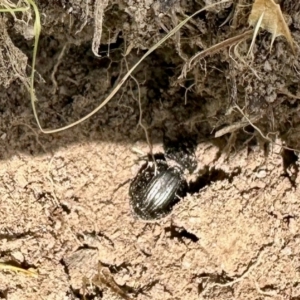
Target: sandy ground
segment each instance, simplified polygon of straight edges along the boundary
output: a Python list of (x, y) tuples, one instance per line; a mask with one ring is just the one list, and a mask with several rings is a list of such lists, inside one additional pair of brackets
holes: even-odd
[[(197, 159), (202, 173), (201, 178), (207, 177), (207, 185), (198, 192), (188, 196), (177, 205), (172, 214), (162, 221), (146, 224), (134, 219), (130, 212), (128, 194), (129, 180), (134, 177), (138, 165), (135, 161), (138, 157), (132, 150), (133, 146), (143, 150), (147, 149), (147, 143), (96, 142), (88, 140), (62, 147), (50, 153), (38, 155), (30, 155), (11, 149), (10, 158), (1, 161), (1, 259), (26, 268), (36, 268), (41, 276), (37, 279), (9, 272), (0, 272), (2, 297), (7, 293), (9, 299), (76, 299), (79, 295), (84, 277), (91, 279), (98, 271), (98, 260), (120, 286), (124, 286), (139, 299), (254, 299), (261, 299), (268, 296), (274, 299), (295, 299), (300, 296), (298, 285), (299, 279), (299, 175), (293, 183), (285, 174), (282, 157), (279, 153), (280, 147), (275, 147), (268, 156), (257, 147), (237, 153), (227, 160), (223, 154), (218, 158), (219, 149), (211, 143), (199, 143), (197, 150)], [(99, 286), (103, 299), (119, 299), (113, 290), (100, 282)], [(2, 145), (8, 145), (10, 135), (8, 131), (6, 139), (2, 140)], [(29, 139), (35, 139), (30, 130), (25, 129)], [(52, 143), (57, 146), (57, 139), (53, 139)], [(91, 299), (101, 299), (99, 295)]]
[[(288, 46), (283, 39), (275, 42), (273, 53), (267, 55), (270, 38), (263, 34), (258, 40), (261, 44), (253, 68), (259, 71), (262, 79), (258, 80), (249, 68), (240, 77), (240, 65), (234, 65), (226, 52), (208, 58), (186, 81), (193, 80), (198, 85), (189, 89), (190, 84), (175, 84), (182, 67), (182, 59), (174, 47), (179, 41), (175, 38), (145, 61), (107, 106), (87, 121), (62, 133), (46, 135), (39, 131), (34, 120), (27, 92), (21, 82), (14, 80), (0, 92), (0, 261), (28, 270), (33, 269), (40, 275), (36, 278), (9, 271), (0, 270), (0, 299), (20, 300), (39, 299), (101, 299), (281, 299), (300, 300), (300, 182), (298, 153), (285, 147), (299, 147), (299, 108), (296, 100), (278, 92), (277, 87), (297, 95), (299, 78), (297, 71), (298, 57), (286, 56)], [(95, 58), (91, 50), (93, 31), (92, 16), (88, 15), (86, 27), (76, 36), (86, 10), (84, 1), (72, 1), (64, 6), (61, 1), (40, 3), (40, 10), (46, 14), (37, 65), (37, 90), (39, 115), (45, 128), (56, 128), (78, 119), (96, 107), (130, 66), (134, 64), (142, 54), (134, 50), (124, 59), (124, 36), (133, 49), (145, 49), (161, 36), (160, 25), (173, 26), (175, 21), (157, 20), (158, 11), (164, 11), (165, 7), (139, 2), (138, 10), (134, 9), (135, 1), (109, 7), (106, 14), (118, 20), (114, 23), (107, 19), (105, 24), (115, 30), (116, 38), (110, 49), (110, 57)], [(176, 205), (171, 214), (161, 221), (146, 223), (136, 219), (130, 212), (128, 191), (130, 183), (141, 167), (140, 153), (150, 153), (144, 132), (139, 123), (139, 100), (142, 107), (142, 123), (147, 127), (154, 153), (162, 152), (163, 133), (173, 136), (183, 133), (197, 139), (196, 155), (198, 166), (196, 173), (190, 176), (190, 193)], [(261, 136), (255, 128), (247, 124), (217, 138), (213, 138), (216, 131), (242, 119), (240, 112), (230, 110), (234, 93), (241, 108), (244, 104), (258, 121), (255, 125), (272, 138), (272, 143)], [(206, 47), (209, 40), (207, 23), (201, 23), (202, 18), (218, 24), (227, 16), (220, 9), (201, 16), (198, 26), (204, 37), (194, 45), (182, 42), (182, 47), (189, 55), (195, 45)], [(22, 38), (10, 28), (13, 43), (30, 57), (33, 43)], [(293, 38), (298, 42), (297, 8), (287, 1), (282, 5), (292, 17)], [(219, 39), (227, 36), (226, 30), (213, 25), (209, 28), (219, 33)], [(190, 14), (196, 4), (183, 3), (182, 7)], [(150, 20), (153, 27), (143, 32), (144, 24)], [(59, 58), (68, 36), (65, 56)], [(71, 14), (74, 19), (74, 28), (69, 29)], [(276, 87), (276, 100), (270, 102)], [(189, 30), (194, 32), (196, 26), (193, 22)], [(106, 54), (108, 50), (105, 44), (101, 49)], [(122, 28), (123, 36), (118, 36)]]

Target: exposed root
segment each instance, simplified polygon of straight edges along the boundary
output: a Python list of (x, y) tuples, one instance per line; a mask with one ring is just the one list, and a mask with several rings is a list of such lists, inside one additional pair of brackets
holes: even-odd
[[(240, 41), (239, 43), (235, 45), (234, 49), (234, 53), (235, 57), (236, 57), (245, 65), (250, 69), (258, 80), (261, 80), (260, 76), (256, 73), (258, 72), (250, 66), (239, 53), (238, 50), (238, 48), (240, 44)], [(253, 60), (253, 57), (252, 52), (250, 52), (252, 58)]]
[(55, 94), (57, 90), (58, 84), (57, 86), (57, 82), (55, 78), (56, 73), (58, 68), (61, 63), (62, 59), (64, 56), (66, 50), (69, 45), (69, 43), (66, 43), (63, 47), (58, 57), (56, 64), (54, 66), (53, 70), (51, 74), (51, 79), (53, 84), (53, 88), (52, 93)]
[(235, 105), (234, 108), (236, 108), (244, 117), (249, 123), (261, 136), (263, 138), (272, 144), (276, 145), (288, 150), (299, 152), (300, 150), (281, 145), (281, 144), (275, 142), (270, 138), (269, 137), (269, 132), (267, 136), (263, 134), (261, 130), (256, 126), (253, 124), (249, 117), (246, 116), (241, 108), (237, 105)]
[[(136, 99), (138, 102), (140, 115), (139, 113), (139, 120), (138, 124), (144, 131), (147, 143), (149, 147), (151, 157), (155, 166), (155, 173), (156, 171), (156, 161), (153, 152), (153, 147), (151, 142), (150, 139), (147, 128), (146, 127), (143, 123), (142, 121), (143, 117), (143, 111), (141, 101), (141, 94), (140, 87), (139, 83), (135, 77), (131, 75), (130, 77), (134, 80), (137, 86), (138, 90), (138, 99)], [(135, 98), (133, 91), (132, 94), (133, 98)]]

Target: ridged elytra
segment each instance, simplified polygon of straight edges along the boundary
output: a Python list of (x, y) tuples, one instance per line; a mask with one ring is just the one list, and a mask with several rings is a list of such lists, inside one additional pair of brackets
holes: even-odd
[(164, 134), (163, 143), (164, 149), (164, 153), (149, 155), (147, 163), (143, 165), (138, 173), (131, 183), (129, 191), (130, 197), (130, 205), (135, 217), (148, 221), (158, 220), (171, 212), (174, 205), (185, 196), (188, 189), (188, 184), (185, 178), (186, 173), (192, 174), (196, 169), (198, 164), (196, 159), (195, 152), (197, 145), (195, 137), (185, 134), (175, 139), (171, 139)]
[(184, 196), (187, 185), (186, 181), (183, 177), (183, 169), (176, 167), (169, 167), (166, 161), (162, 160), (156, 160), (156, 169), (153, 162), (149, 162), (144, 165), (130, 185), (129, 193), (131, 198), (130, 203), (134, 216), (141, 219), (150, 221), (151, 220), (157, 220), (165, 216), (171, 212), (173, 206), (177, 203), (180, 198)]

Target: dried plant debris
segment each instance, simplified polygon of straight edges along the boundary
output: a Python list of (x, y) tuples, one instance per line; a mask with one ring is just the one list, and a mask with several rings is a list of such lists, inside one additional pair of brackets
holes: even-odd
[(101, 39), (102, 31), (102, 27), (103, 21), (104, 11), (108, 4), (108, 0), (97, 0), (95, 1), (94, 10), (94, 20), (95, 24), (94, 35), (92, 45), (92, 50), (95, 55), (99, 57), (98, 48), (99, 50)]
[(27, 270), (26, 269), (15, 266), (12, 265), (4, 262), (0, 262), (0, 270), (6, 270), (15, 272), (24, 274), (25, 275), (36, 278), (38, 277), (38, 273), (34, 270), (31, 269)]
[(5, 18), (0, 16), (0, 39), (1, 47), (2, 51), (0, 51), (0, 84), (6, 88), (14, 81), (17, 79), (19, 79), (24, 82), (28, 81), (26, 74), (27, 58), (24, 53), (15, 46), (10, 38), (6, 29), (6, 25)]
[(119, 296), (124, 299), (128, 300), (132, 300), (127, 294), (117, 283), (114, 279), (108, 268), (104, 267), (99, 260), (98, 250), (96, 249), (83, 248), (78, 250), (74, 253), (64, 259), (64, 262), (67, 268), (70, 279), (71, 284), (73, 289), (79, 290), (83, 287), (83, 292), (84, 298), (86, 293), (86, 289), (88, 285), (93, 284), (101, 289), (108, 288), (113, 293)]
[(255, 30), (250, 48), (249, 53), (251, 52), (259, 29), (260, 27), (272, 33), (272, 39), (270, 48), (271, 50), (274, 41), (276, 37), (280, 36), (284, 36), (287, 40), (295, 55), (295, 50), (292, 37), (281, 10), (280, 5), (275, 3), (274, 0), (255, 0), (248, 21), (251, 26), (255, 27)]
[(69, 256), (64, 258), (64, 262), (68, 270), (72, 287), (79, 290), (82, 287), (83, 279), (86, 278), (90, 280), (97, 274), (98, 258), (98, 251), (95, 249), (80, 249), (74, 253)]
[(129, 297), (125, 291), (120, 287), (114, 279), (108, 268), (103, 267), (101, 263), (99, 263), (98, 266), (98, 274), (94, 276), (93, 280), (92, 278), (92, 283), (101, 288), (102, 287), (108, 287), (113, 293), (126, 300), (131, 300), (134, 298)]
[[(205, 6), (209, 6), (213, 4), (218, 4), (215, 6), (210, 7), (206, 10), (209, 11), (211, 11), (217, 13), (219, 13), (225, 9), (227, 9), (232, 5), (232, 1), (231, 1), (227, 3), (221, 3), (221, 1), (217, 0), (204, 0), (204, 2)], [(202, 0), (201, 2), (203, 2)]]

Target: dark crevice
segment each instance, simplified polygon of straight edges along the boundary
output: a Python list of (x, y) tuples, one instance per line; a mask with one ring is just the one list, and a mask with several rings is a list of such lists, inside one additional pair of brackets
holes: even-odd
[(272, 211), (268, 212), (267, 213), (267, 214), (276, 219), (278, 218), (278, 215)]
[(94, 248), (92, 249), (96, 248), (92, 246), (88, 243), (86, 242), (85, 241), (84, 237), (90, 237), (96, 241), (101, 242), (101, 238), (102, 239), (106, 240), (109, 244), (110, 246), (114, 247), (114, 243), (113, 242), (108, 236), (101, 232), (97, 232), (93, 231), (91, 232), (87, 232), (79, 233), (77, 234), (77, 238), (82, 242), (84, 246), (83, 248)]
[(258, 187), (251, 187), (253, 188), (249, 188), (248, 190), (245, 190), (241, 192), (241, 196), (248, 195), (249, 195), (253, 192), (255, 191), (259, 191), (261, 189)]
[(70, 276), (68, 267), (63, 258), (62, 260), (61, 258), (60, 262), (63, 267), (64, 271), (67, 276), (68, 280), (70, 280)]
[(60, 205), (62, 209), (66, 214), (70, 214), (71, 212), (71, 210), (66, 204), (60, 203)]
[(288, 169), (291, 165), (295, 165), (296, 161), (297, 163), (298, 157), (293, 150), (283, 149), (281, 154), (283, 159), (283, 164), (284, 170)]
[(298, 175), (299, 171), (299, 165), (297, 164), (298, 158), (294, 151), (286, 149), (283, 149), (281, 153), (283, 161), (283, 166), (284, 172), (283, 176), (287, 177), (293, 187), (296, 187), (296, 179)]
[(72, 297), (71, 299), (88, 300), (102, 299), (103, 297), (103, 293), (95, 284), (93, 287), (93, 293), (91, 293), (86, 290), (85, 295), (82, 294), (80, 290), (71, 288), (71, 289), (70, 293)]
[(169, 237), (171, 239), (177, 239), (181, 242), (184, 243), (185, 240), (189, 240), (193, 242), (193, 243), (197, 243), (199, 240), (199, 239), (196, 235), (192, 233), (187, 231), (186, 229), (172, 225), (170, 226), (165, 228), (165, 232)]
[[(43, 191), (45, 192), (40, 192), (36, 194), (35, 195), (37, 201), (41, 202), (44, 201), (48, 201), (46, 200), (51, 199), (53, 198), (50, 192), (47, 192)], [(32, 191), (32, 189), (31, 188), (27, 186), (26, 189), (28, 191)]]
[(0, 299), (8, 299), (8, 289), (4, 289), (6, 290), (1, 290), (0, 293)]
[(195, 278), (208, 278), (210, 282), (218, 283), (219, 284), (226, 284), (234, 281), (235, 279), (227, 275), (225, 271), (223, 270), (220, 274), (205, 272), (199, 274), (194, 277)]
[(259, 288), (264, 292), (268, 292), (276, 290), (276, 287), (274, 285), (270, 284), (269, 285), (265, 285), (265, 286)]
[(41, 232), (37, 230), (38, 231), (29, 231), (17, 233), (12, 232), (8, 233), (0, 232), (0, 240), (2, 240), (4, 239), (8, 241), (13, 241), (21, 239), (34, 238), (32, 237), (37, 238), (41, 236), (42, 236), (42, 234)]
[(144, 249), (140, 249), (140, 250), (143, 254), (144, 255), (147, 257), (151, 257), (152, 255), (152, 254), (145, 251)]
[(283, 217), (283, 222), (289, 227), (291, 220), (292, 219), (296, 219), (296, 217), (292, 215), (287, 215)]
[(14, 241), (14, 240), (26, 238), (30, 237), (35, 236), (35, 233), (31, 232), (25, 232), (21, 233), (0, 233), (0, 240)]
[(101, 262), (101, 265), (103, 265), (103, 267), (107, 267), (109, 270), (111, 274), (116, 274), (125, 269), (128, 272), (130, 272), (130, 267), (132, 267), (130, 263), (127, 263), (123, 262), (122, 264), (118, 265), (114, 265), (108, 264)]
[(97, 247), (94, 247), (86, 244), (82, 244), (84, 245), (78, 247), (75, 252), (82, 250), (88, 249), (92, 249), (97, 250)]
[(95, 285), (93, 286), (94, 290), (93, 293), (88, 293), (90, 292), (86, 291), (85, 295), (81, 294), (80, 290), (72, 290), (72, 295), (74, 295), (75, 299), (86, 300), (95, 300), (100, 298), (101, 300), (103, 297), (103, 292)]

